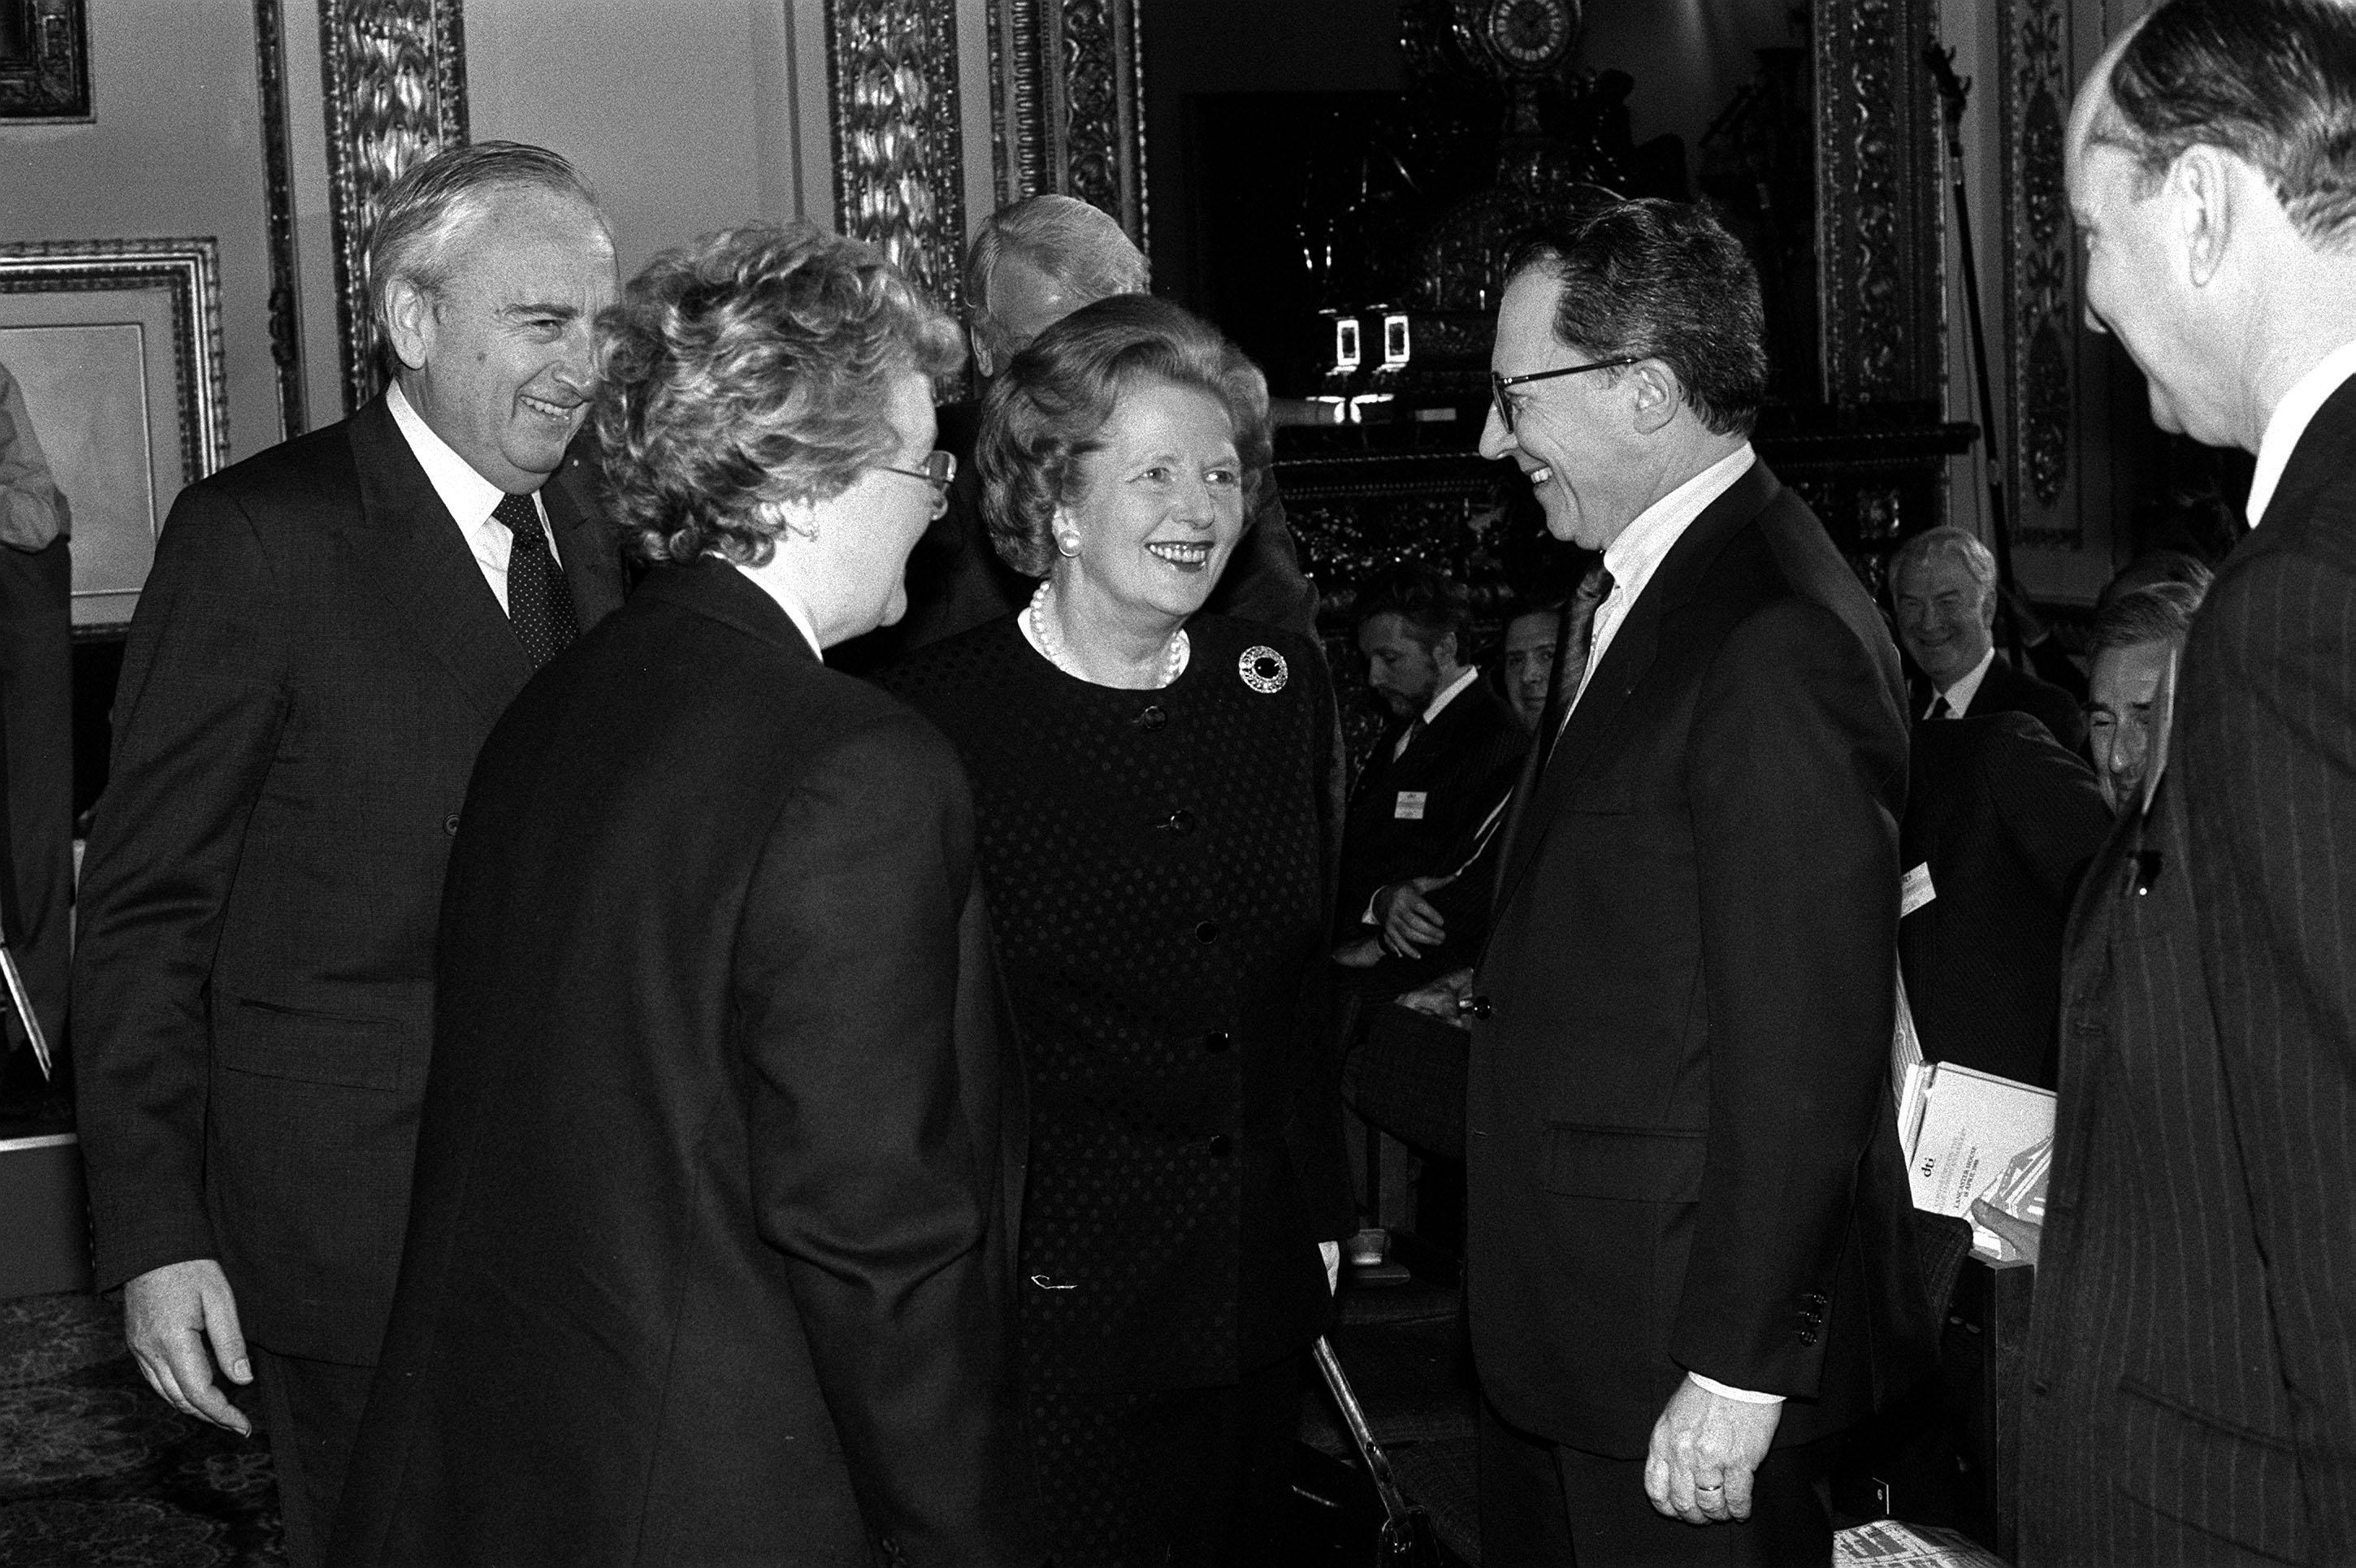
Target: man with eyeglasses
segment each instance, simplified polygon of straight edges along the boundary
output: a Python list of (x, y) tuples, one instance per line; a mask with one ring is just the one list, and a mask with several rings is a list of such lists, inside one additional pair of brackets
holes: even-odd
[(1488, 949), (1452, 997), (1473, 1030), (1469, 1103), (1469, 1306), (1483, 1405), (1481, 1502), (1483, 1555), (1501, 1563), (1825, 1562), (1832, 1547), (1819, 1487), (1839, 1434), (1928, 1369), (1934, 1340), (1906, 1230), (1911, 1205), (1888, 1090), (1907, 742), (1898, 655), (1869, 598), (1810, 510), (1756, 458), (1747, 436), (1768, 381), (1758, 281), (1738, 242), (1700, 209), (1644, 200), (1600, 209), (1537, 241), (1513, 268), (1499, 314), (1483, 456), (1512, 460), (1534, 488), (1553, 535), (1601, 552), (1612, 585), (1596, 617), (1585, 682), (1541, 722), (1539, 761), (1515, 800)]
[[(829, 662), (858, 673), (879, 670), (903, 655), (1022, 608), (1037, 585), (999, 560), (982, 518), (980, 478), (971, 463), (986, 389), (1016, 354), (1050, 326), (1098, 298), (1149, 292), (1149, 264), (1115, 219), (1087, 202), (1061, 195), (1040, 195), (1000, 209), (983, 221), (969, 251), (964, 276), (976, 384), (973, 399), (938, 408), (939, 440), (958, 467), (943, 509), (910, 559), (907, 571), (908, 613), (900, 621), (830, 650)], [(1292, 629), (1315, 639), (1318, 593), (1301, 573), (1281, 500), (1270, 476), (1259, 487), (1260, 499), (1205, 609)]]

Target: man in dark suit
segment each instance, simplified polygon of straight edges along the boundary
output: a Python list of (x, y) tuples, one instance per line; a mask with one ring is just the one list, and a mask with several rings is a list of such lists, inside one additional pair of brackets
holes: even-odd
[[(71, 841), (73, 814), (70, 504), (55, 481), (21, 388), (5, 365), (0, 365), (0, 875), (14, 878), (0, 893), (0, 918), (48, 1044), (55, 1054), (64, 1044), (73, 887)], [(0, 1023), (0, 1065), (27, 1072), (23, 1058), (12, 1062), (8, 1044), (18, 1026)], [(13, 1013), (0, 998), (0, 1014)]]
[(2005, 712), (2024, 713), (2040, 721), (2066, 749), (2082, 750), (2086, 729), (2077, 703), (2066, 692), (2026, 671), (2013, 669), (1996, 650), (1992, 634), (1998, 596), (1995, 559), (1986, 545), (1965, 529), (1942, 525), (1909, 538), (1892, 557), (1890, 581), (1900, 641), (1927, 681), (1914, 714), (1922, 719), (1944, 719)]
[(1533, 484), (1554, 535), (1601, 552), (1614, 585), (1595, 618), (1589, 677), (1516, 797), (1489, 945), (1459, 1004), (1474, 1020), (1468, 1121), (1470, 1316), (1484, 1409), (1482, 1489), (1483, 1561), (1504, 1563), (1826, 1561), (1831, 1527), (1818, 1490), (1835, 1435), (1910, 1386), (1934, 1353), (1907, 1228), (1910, 1205), (1888, 1085), (1907, 742), (1897, 655), (1869, 599), (1808, 508), (1760, 464), (1746, 437), (1767, 381), (1758, 280), (1740, 244), (1703, 210), (1648, 200), (1604, 208), (1536, 244), (1514, 270), (1501, 306), (1483, 455), (1512, 459)]
[(1912, 726), (1909, 793), (1901, 832), (1901, 862), (1907, 870), (1898, 949), (1911, 1009), (1926, 1059), (1946, 1060), (2039, 1087), (2054, 1088), (2063, 925), (2079, 876), (2111, 831), (2113, 821), (2093, 771), (2025, 714), (1993, 713)]
[(370, 247), (371, 306), (399, 363), (395, 386), (345, 422), (272, 449), (186, 489), (174, 506), (130, 634), (115, 711), (113, 763), (84, 868), (75, 989), (80, 1111), (102, 1287), (125, 1284), (126, 1335), (148, 1380), (182, 1410), (243, 1432), (250, 1422), (214, 1380), (256, 1383), (296, 1563), (317, 1562), (391, 1301), (405, 1215), (434, 998), (433, 941), (446, 858), (478, 746), (538, 663), (621, 601), (615, 550), (569, 451), (594, 381), (593, 317), (615, 295), (613, 244), (589, 194), (562, 158), (537, 148), (488, 143), (429, 159), (393, 186)]
[[(910, 558), (907, 573), (909, 608), (905, 618), (830, 650), (830, 662), (854, 672), (872, 673), (907, 653), (1023, 608), (1038, 584), (1004, 564), (991, 542), (981, 507), (981, 482), (974, 459), (986, 388), (1011, 360), (1048, 327), (1099, 298), (1150, 291), (1149, 263), (1113, 217), (1076, 198), (1044, 193), (1013, 203), (984, 219), (969, 249), (965, 274), (977, 395), (938, 410), (939, 446), (955, 456), (958, 471), (948, 511), (933, 524)], [(1318, 591), (1300, 572), (1296, 545), (1271, 477), (1259, 487), (1260, 499), (1205, 609), (1279, 626), (1317, 638)]]
[(2090, 753), (2104, 798), (2114, 812), (2126, 813), (2139, 807), (2147, 769), (2154, 756), (2153, 731), (2156, 711), (2181, 653), (2208, 584), (2163, 581), (2126, 592), (2103, 606), (2087, 638), (2089, 698), (2086, 703)]
[(915, 711), (820, 662), (820, 651), (899, 608), (903, 561), (934, 511), (932, 379), (960, 360), (956, 333), (867, 245), (802, 228), (721, 233), (648, 269), (616, 317), (598, 419), (616, 510), (654, 567), (626, 607), (530, 685), (486, 743), (452, 862), (441, 936), (441, 991), (402, 1282), (335, 1541), (338, 1563), (1000, 1564), (1022, 1560), (1032, 1498), (1013, 1373), (1013, 1240), (1024, 1136), (1023, 1084), (991, 954), (967, 785), (951, 745)]
[(1345, 950), (1374, 940), (1394, 956), (1410, 957), (1451, 944), (1467, 961), (1477, 949), (1478, 930), (1451, 929), (1430, 897), (1451, 883), (1495, 828), (1530, 738), (1505, 700), (1481, 680), (1478, 665), (1462, 657), (1471, 627), (1466, 590), (1430, 566), (1409, 562), (1388, 567), (1362, 585), (1355, 610), (1357, 641), (1367, 666), (1368, 686), (1395, 717), (1355, 781), (1345, 821), (1335, 937)]
[(2246, 536), (2222, 564), (2194, 621), (2177, 671), (2172, 744), (2164, 681), (2152, 727), (2156, 748), (2126, 828), (2090, 875), (2071, 927), (2054, 1168), (2037, 1285), (2021, 1458), (2020, 1557), (2024, 1563), (2346, 1563), (2356, 1559), (2356, 10), (2315, 0), (2169, 0), (2112, 48), (2084, 83), (2069, 128), (2069, 196), (2086, 242), (2089, 324), (2116, 335), (2146, 374), (2151, 412), (2162, 428), (2258, 454)]

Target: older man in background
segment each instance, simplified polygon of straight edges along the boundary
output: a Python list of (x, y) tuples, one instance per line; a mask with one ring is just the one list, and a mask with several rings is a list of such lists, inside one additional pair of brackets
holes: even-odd
[(2187, 583), (2163, 582), (2129, 591), (2108, 602), (2098, 614), (2088, 640), (2089, 697), (2085, 709), (2091, 754), (2104, 798), (2115, 814), (2140, 809), (2163, 695), (2206, 590)]
[(184, 1412), (244, 1433), (252, 1423), (215, 1380), (254, 1384), (278, 1477), (291, 1560), (318, 1563), (392, 1299), (435, 996), (434, 947), (445, 865), (477, 748), (532, 671), (622, 599), (615, 544), (569, 451), (595, 381), (592, 319), (616, 295), (614, 245), (589, 192), (565, 160), (543, 149), (490, 142), (437, 155), (392, 186), (369, 247), (370, 306), (398, 364), (393, 386), (347, 421), (271, 449), (185, 489), (175, 504), (131, 630), (114, 714), (114, 763), (88, 848), (74, 986), (80, 1119), (102, 1288), (124, 1284), (126, 1336), (150, 1384)]
[(2084, 243), (2088, 324), (2116, 336), (2146, 375), (2152, 414), (2161, 428), (2258, 455), (2246, 536), (2223, 563), (2189, 632), (2175, 682), (2156, 682), (2150, 721), (2173, 744), (2146, 764), (2128, 820), (2089, 876), (2071, 926), (2054, 1164), (2030, 1337), (2021, 1456), (2020, 1559), (2025, 1564), (2356, 1563), (2356, 8), (2330, 0), (2169, 0), (2113, 45), (2083, 86), (2068, 131), (2068, 192)]
[(1915, 705), (1915, 717), (1936, 720), (2005, 712), (2024, 713), (2040, 721), (2065, 748), (2082, 747), (2085, 731), (2077, 706), (2066, 692), (2024, 671), (2014, 670), (1995, 650), (1993, 629), (1999, 595), (1995, 559), (1986, 545), (1964, 529), (1944, 525), (1911, 537), (1900, 547), (1891, 563), (1890, 582), (1900, 641), (1927, 681), (1928, 690)]
[[(881, 669), (900, 656), (1022, 608), (1037, 585), (999, 559), (981, 515), (980, 483), (972, 458), (989, 383), (1044, 328), (1098, 298), (1149, 292), (1149, 264), (1116, 220), (1084, 200), (1042, 194), (1001, 209), (984, 220), (969, 247), (964, 276), (977, 384), (973, 400), (939, 408), (939, 445), (958, 459), (948, 508), (912, 553), (907, 570), (908, 612), (902, 621), (829, 650), (829, 663), (862, 673)], [(1260, 499), (1205, 609), (1316, 635), (1317, 590), (1301, 575), (1293, 539), (1272, 480), (1260, 486)]]

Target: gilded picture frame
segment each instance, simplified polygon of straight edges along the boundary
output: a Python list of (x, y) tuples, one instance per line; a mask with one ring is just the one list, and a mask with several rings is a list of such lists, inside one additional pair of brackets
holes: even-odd
[(0, 244), (0, 358), (16, 381), (55, 482), (69, 502), (74, 547), (73, 616), (77, 635), (111, 632), (127, 625), (137, 604), (164, 521), (179, 489), (221, 467), (229, 449), (218, 242), (212, 237)]

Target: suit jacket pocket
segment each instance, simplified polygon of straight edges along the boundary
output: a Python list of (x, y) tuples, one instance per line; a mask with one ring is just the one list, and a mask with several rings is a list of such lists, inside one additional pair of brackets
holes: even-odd
[(1542, 1187), (1561, 1196), (1673, 1203), (1697, 1202), (1701, 1196), (1707, 1134), (1698, 1131), (1555, 1122), (1549, 1124)]
[(2297, 1453), (2288, 1442), (2194, 1408), (2129, 1375), (2119, 1380), (2120, 1444), (2116, 1485), (2129, 1498), (2168, 1518), (2287, 1563), (2311, 1560)]
[(231, 998), (215, 1013), (213, 1047), (216, 1064), (223, 1069), (271, 1078), (390, 1091), (398, 1090), (402, 1084), (404, 1029), (386, 1020), (351, 1018)]

